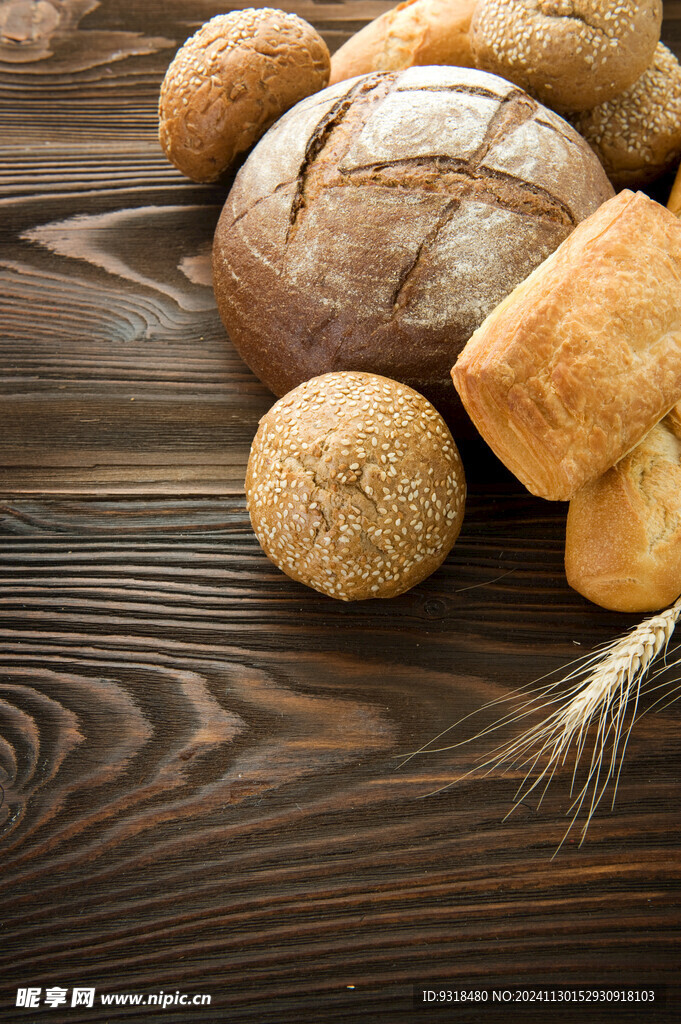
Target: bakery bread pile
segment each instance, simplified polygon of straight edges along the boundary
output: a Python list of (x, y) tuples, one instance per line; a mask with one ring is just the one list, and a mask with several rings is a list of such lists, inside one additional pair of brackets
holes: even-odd
[(662, 5), (656, 0), (408, 0), (368, 25), (330, 58), (324, 42), (306, 21), (267, 7), (214, 17), (181, 48), (162, 84), (158, 135), (170, 160), (194, 181), (216, 181), (232, 173), (250, 148), (228, 196), (214, 239), (214, 282), (218, 307), (231, 339), (256, 374), (281, 398), (262, 421), (251, 450), (246, 486), (251, 521), (264, 550), (285, 574), (342, 601), (397, 595), (422, 580), (444, 560), (461, 528), (466, 485), (456, 445), (440, 412), (459, 433), (472, 423), (506, 465), (538, 496), (569, 502), (565, 568), (570, 585), (594, 602), (623, 611), (657, 610), (681, 593), (681, 221), (681, 170), (666, 209), (636, 190), (678, 164), (681, 153), (681, 67), (660, 41)]
[(658, 611), (681, 593), (681, 437), (678, 405), (681, 395), (681, 220), (645, 195), (624, 190), (600, 208), (488, 317), (470, 340), (452, 371), (453, 381), (481, 434), (504, 462), (532, 492), (550, 500), (570, 500), (566, 545), (566, 571), (570, 585), (594, 602), (619, 611)]
[(615, 187), (639, 187), (657, 180), (681, 158), (681, 66), (669, 49), (660, 42), (662, 0), (407, 0), (374, 20), (349, 39), (331, 58), (331, 83), (378, 70), (402, 70), (410, 66), (439, 63), (479, 68), (511, 81), (545, 105), (566, 117), (595, 150)]
[[(677, 404), (643, 439), (636, 447), (601, 477), (581, 489), (570, 502), (566, 530), (565, 563), (567, 579), (573, 588), (593, 602), (616, 611), (631, 612), (657, 611), (670, 605), (681, 593), (681, 404)], [(681, 216), (681, 172), (680, 168), (668, 204), (669, 210), (677, 217)]]

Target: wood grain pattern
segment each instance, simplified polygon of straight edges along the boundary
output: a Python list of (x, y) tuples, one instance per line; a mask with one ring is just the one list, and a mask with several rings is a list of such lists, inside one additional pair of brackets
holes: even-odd
[[(667, 1006), (637, 1018), (596, 1007), (587, 1020), (675, 1020), (679, 1009), (679, 706), (644, 715), (632, 733), (614, 812), (602, 806), (581, 849), (575, 834), (552, 861), (567, 823), (569, 771), (539, 806), (526, 802), (505, 822), (519, 775), (471, 776), (450, 787), (490, 746), (490, 739), (403, 760), (447, 726), (617, 635), (638, 620), (592, 607), (566, 586), (563, 568), (564, 508), (528, 496), (478, 442), (461, 445), (471, 492), (461, 537), (441, 570), (394, 601), (341, 605), (291, 582), (268, 562), (252, 534), (244, 505), (243, 479), (251, 437), (272, 398), (243, 365), (224, 336), (211, 293), (208, 254), (225, 188), (193, 186), (166, 163), (156, 140), (156, 104), (161, 78), (176, 46), (221, 7), (211, 0), (36, 0), (0, 0), (0, 1021), (103, 1021), (410, 1022), (426, 1016), (412, 1008), (411, 984), (430, 979), (463, 985), (666, 985)], [(209, 992), (213, 1006), (161, 1011), (113, 1007), (25, 1010), (15, 1006), (17, 986), (96, 985), (99, 992)], [(333, 49), (391, 3), (345, 0), (286, 5), (316, 25)], [(664, 39), (681, 53), (681, 2), (665, 3)], [(468, 1006), (432, 1016), (472, 1024), (500, 1019), (492, 1010)], [(586, 1020), (581, 1012), (532, 1014), (504, 1008), (504, 1019)], [(462, 740), (496, 716), (489, 708), (451, 734)]]

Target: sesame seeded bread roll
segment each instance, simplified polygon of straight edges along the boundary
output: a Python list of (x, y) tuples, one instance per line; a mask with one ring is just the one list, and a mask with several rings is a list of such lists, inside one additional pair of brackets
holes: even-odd
[(468, 67), (475, 66), (470, 44), (469, 33), (471, 19), (476, 0), (406, 0), (396, 7), (378, 17), (349, 39), (331, 58), (330, 84), (373, 71), (394, 71), (417, 65), (454, 65)]
[(587, 483), (597, 478), (628, 453), (681, 398), (681, 223), (669, 210), (642, 194), (625, 190), (601, 206), (536, 270), (495, 309), (468, 342), (452, 371), (453, 381), (473, 422), (495, 453), (532, 493), (551, 500), (569, 500)]
[(248, 8), (214, 17), (200, 28), (179, 50), (168, 69), (161, 87), (159, 103), (159, 139), (168, 159), (186, 176), (197, 182), (216, 182), (229, 172), (239, 155), (247, 151), (283, 113), (300, 100), (327, 85), (331, 58), (325, 43), (312, 26), (296, 15), (269, 8)]
[(478, 0), (471, 26), (471, 44), (478, 68), (507, 77), (549, 107), (562, 112), (589, 109), (615, 96), (634, 83), (650, 64), (660, 36), (662, 17), (662, 0)]
[(615, 98), (581, 114), (569, 115), (569, 120), (595, 151), (615, 188), (635, 188), (650, 184), (677, 164), (681, 155), (681, 66), (675, 55), (661, 43), (657, 46), (652, 64), (633, 86)]
[(265, 553), (286, 575), (328, 596), (346, 601), (397, 596), (423, 580), (441, 564), (458, 537), (464, 513), (466, 487), (460, 456), (444, 421), (425, 398), (406, 386), (374, 374), (339, 371), (308, 380), (278, 401), (262, 419), (251, 449), (246, 478), (247, 505), (254, 531)]
[(579, 490), (570, 503), (567, 520), (565, 562), (568, 583), (583, 596), (602, 607), (621, 612), (649, 612), (667, 608), (681, 593), (681, 406), (676, 406), (633, 450), (599, 479)]

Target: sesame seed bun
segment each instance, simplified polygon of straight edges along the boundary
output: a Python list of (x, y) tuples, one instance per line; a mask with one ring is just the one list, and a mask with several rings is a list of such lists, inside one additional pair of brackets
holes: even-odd
[(254, 532), (267, 556), (290, 577), (324, 594), (344, 601), (391, 597), (404, 592), (427, 577), (442, 563), (458, 536), (463, 518), (466, 490), (463, 468), (456, 445), (442, 418), (422, 395), (392, 380), (371, 373), (343, 371), (312, 378), (279, 400), (262, 419), (251, 449), (246, 478), (247, 504)]
[(238, 155), (251, 148), (272, 123), (301, 99), (327, 85), (331, 59), (325, 43), (312, 26), (298, 16), (269, 8), (248, 8), (212, 18), (180, 48), (168, 69), (161, 87), (159, 106), (159, 139), (168, 159), (186, 176), (197, 182), (216, 182), (230, 170)]
[(594, 149), (615, 188), (638, 188), (654, 181), (677, 164), (681, 155), (681, 66), (675, 55), (661, 43), (657, 46), (653, 63), (632, 87), (617, 97), (591, 110), (569, 117), (574, 126)]
[(585, 110), (604, 102), (633, 84), (649, 65), (660, 37), (662, 14), (662, 0), (480, 0), (474, 13), (470, 33), (472, 50), (478, 67), (509, 79), (552, 108), (561, 111)]

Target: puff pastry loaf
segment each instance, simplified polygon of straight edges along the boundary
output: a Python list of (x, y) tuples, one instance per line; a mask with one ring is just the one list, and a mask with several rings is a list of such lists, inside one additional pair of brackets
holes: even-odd
[(623, 612), (649, 612), (666, 608), (681, 594), (681, 405), (677, 405), (632, 451), (600, 478), (580, 490), (570, 503), (566, 531), (565, 566), (568, 583), (586, 598), (606, 608)]
[(455, 387), (477, 429), (497, 455), (533, 494), (552, 500), (569, 500), (584, 484), (599, 477), (635, 446), (681, 398), (681, 224), (670, 211), (641, 193), (623, 190), (582, 222), (549, 258), (496, 307), (469, 340), (451, 372)]

